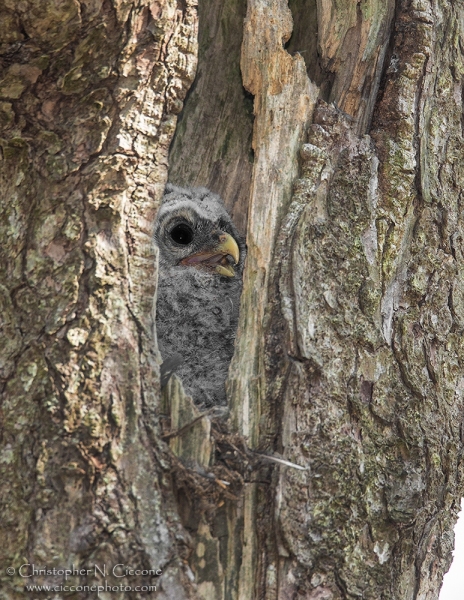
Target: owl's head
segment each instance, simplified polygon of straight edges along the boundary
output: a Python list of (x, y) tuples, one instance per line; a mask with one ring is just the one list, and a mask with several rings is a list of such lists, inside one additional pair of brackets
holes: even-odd
[(203, 271), (228, 277), (234, 277), (237, 269), (241, 273), (245, 256), (245, 245), (232, 222), (220, 197), (205, 188), (183, 188), (167, 183), (162, 204), (158, 212), (154, 232), (154, 238), (159, 250), (159, 265), (166, 268), (177, 266), (194, 268)]

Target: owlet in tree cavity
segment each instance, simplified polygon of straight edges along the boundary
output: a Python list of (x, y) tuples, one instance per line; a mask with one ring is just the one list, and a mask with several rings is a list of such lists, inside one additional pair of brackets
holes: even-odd
[(159, 348), (164, 362), (161, 367), (162, 386), (174, 369), (182, 381), (184, 388), (196, 404), (204, 408), (226, 404), (225, 382), (233, 352), (238, 318), (243, 266), (246, 252), (245, 244), (231, 220), (220, 197), (205, 188), (183, 188), (168, 184), (155, 223), (154, 238), (159, 250), (159, 277), (156, 324)]

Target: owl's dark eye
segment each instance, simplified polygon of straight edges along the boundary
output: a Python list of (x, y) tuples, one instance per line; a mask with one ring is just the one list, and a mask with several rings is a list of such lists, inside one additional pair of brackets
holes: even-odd
[(176, 243), (180, 245), (187, 245), (191, 243), (193, 239), (194, 235), (192, 228), (188, 225), (184, 223), (180, 223), (174, 227), (170, 232), (170, 236), (172, 240)]

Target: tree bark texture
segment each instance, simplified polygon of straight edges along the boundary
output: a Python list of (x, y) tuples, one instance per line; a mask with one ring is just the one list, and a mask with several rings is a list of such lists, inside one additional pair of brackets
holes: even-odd
[[(152, 316), (156, 277), (151, 235), (154, 216), (167, 176), (167, 153), (185, 94), (195, 75), (197, 48), (197, 18), (195, 2), (74, 1), (2, 0), (0, 7), (0, 50), (2, 69), (0, 84), (1, 162), (1, 391), (0, 512), (1, 598), (30, 598), (31, 594), (23, 591), (24, 583), (63, 583), (53, 577), (23, 578), (6, 574), (5, 569), (27, 563), (58, 568), (125, 565), (163, 571), (161, 579), (144, 578), (143, 582), (157, 585), (156, 598), (193, 598), (190, 572), (183, 558), (186, 536), (180, 525), (170, 484), (168, 456), (158, 434), (157, 369)], [(96, 583), (83, 577), (72, 584)], [(95, 597), (82, 592), (72, 597)]]
[[(248, 210), (247, 238), (248, 250), (239, 332), (229, 383), (233, 424), (254, 448), (281, 455), (307, 471), (277, 466), (267, 482), (263, 472), (249, 476), (234, 519), (243, 523), (237, 587), (225, 598), (334, 599), (357, 598), (436, 599), (451, 558), (454, 523), (463, 491), (462, 470), (462, 326), (462, 151), (463, 3), (446, 1), (350, 2), (248, 1), (241, 54), (243, 85), (254, 96), (253, 163)], [(174, 174), (189, 152), (172, 156)], [(197, 167), (183, 167), (184, 178), (196, 177)], [(183, 120), (196, 110), (187, 99)], [(243, 159), (249, 148), (234, 149)], [(210, 101), (206, 89), (202, 96), (205, 107)], [(183, 139), (184, 149), (196, 143)]]
[[(220, 467), (222, 459), (210, 437), (214, 428), (189, 401), (175, 377), (159, 404), (151, 311), (155, 277), (150, 237), (152, 220), (166, 179), (168, 146), (196, 63), (196, 16), (194, 3), (2, 2), (0, 120), (2, 127), (2, 355), (1, 519), (3, 564), (133, 563), (164, 569), (155, 597), (239, 600), (435, 599), (451, 557), (454, 524), (463, 488), (462, 467), (464, 287), (462, 283), (463, 1), (442, 0), (343, 0), (245, 0), (200, 2), (199, 74), (188, 96), (170, 153), (170, 178), (173, 183), (207, 185), (222, 194), (239, 227), (246, 229), (248, 250), (239, 330), (229, 378), (230, 426), (254, 450), (285, 458), (304, 470), (283, 466), (252, 467), (244, 473), (242, 491), (205, 508), (177, 476), (173, 491), (169, 468), (178, 460), (186, 477)], [(22, 580), (1, 573), (4, 598), (22, 598)], [(170, 416), (169, 455), (160, 440), (159, 411)], [(215, 478), (216, 489), (232, 482)]]
[[(388, 38), (376, 34), (386, 29), (392, 11), (376, 11), (376, 3), (358, 5), (356, 48), (367, 42), (350, 75), (336, 73), (329, 97), (339, 108), (318, 105), (302, 153), (301, 176), (277, 238), (270, 273), (274, 303), (264, 324), (262, 406), (275, 436), (274, 446), (293, 462), (308, 468), (306, 472), (281, 468), (273, 487), (273, 501), (257, 490), (256, 505), (266, 506), (276, 525), (271, 537), (264, 516), (257, 526), (258, 561), (265, 597), (348, 598), (437, 598), (442, 576), (449, 565), (453, 525), (461, 494), (462, 350), (460, 242), (462, 218), (459, 199), (462, 185), (462, 56), (458, 43), (463, 5), (407, 2), (398, 5), (380, 94), (372, 101), (379, 85), (375, 80)], [(350, 49), (324, 35), (324, 10), (318, 12), (321, 53), (329, 55), (334, 66)], [(363, 80), (372, 84), (363, 98), (359, 93)]]

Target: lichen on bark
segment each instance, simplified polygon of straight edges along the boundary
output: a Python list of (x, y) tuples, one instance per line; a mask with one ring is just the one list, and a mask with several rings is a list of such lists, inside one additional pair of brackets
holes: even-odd
[[(268, 318), (267, 342), (268, 422), (284, 422), (283, 428), (270, 426), (276, 437), (275, 445), (290, 461), (309, 467), (307, 473), (283, 469), (276, 480), (275, 501), (261, 500), (262, 525), (256, 526), (261, 546), (269, 550), (261, 568), (280, 573), (275, 598), (299, 593), (308, 598), (436, 598), (451, 557), (452, 531), (462, 493), (460, 368), (463, 360), (459, 311), (453, 307), (453, 289), (460, 289), (459, 244), (461, 226), (459, 192), (462, 173), (461, 88), (462, 54), (455, 42), (460, 26), (456, 7), (447, 2), (419, 4), (401, 2), (395, 18), (391, 49), (368, 136), (358, 137), (359, 116), (320, 104), (302, 151), (302, 171), (274, 253), (274, 307)], [(274, 539), (266, 533), (266, 520), (277, 514)], [(369, 114), (360, 121), (370, 123)]]
[[(184, 96), (193, 78), (196, 64), (196, 4), (187, 0), (181, 8), (176, 3), (88, 2), (38, 2), (4, 2), (0, 48), (3, 71), (0, 81), (1, 163), (1, 224), (2, 336), (1, 511), (2, 564), (16, 567), (25, 562), (61, 568), (99, 563), (111, 566), (119, 562), (163, 570), (163, 578), (156, 581), (159, 597), (192, 597), (188, 571), (180, 558), (184, 543), (166, 473), (169, 465), (157, 432), (157, 358), (155, 354), (152, 315), (156, 276), (151, 234), (152, 220), (167, 177), (167, 153)], [(3, 598), (23, 597), (22, 578), (6, 576), (2, 568), (1, 585)]]

